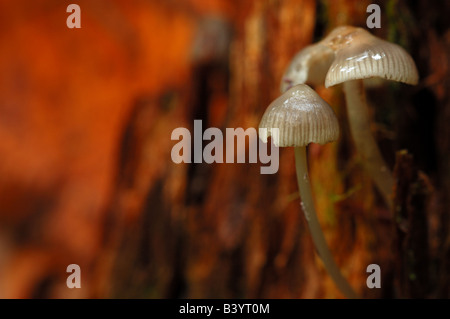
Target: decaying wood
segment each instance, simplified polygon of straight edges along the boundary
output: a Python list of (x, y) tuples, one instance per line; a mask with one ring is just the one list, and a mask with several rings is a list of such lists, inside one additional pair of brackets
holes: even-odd
[[(365, 26), (367, 1), (332, 0), (232, 1), (225, 0), (147, 1), (79, 1), (83, 12), (83, 28), (76, 31), (61, 27), (65, 6), (50, 0), (31, 4), (29, 11), (14, 1), (0, 3), (0, 20), (9, 28), (0, 28), (0, 38), (5, 42), (0, 51), (0, 251), (0, 297), (247, 298), (342, 298), (314, 251), (297, 194), (293, 150), (280, 150), (280, 169), (275, 175), (261, 175), (256, 164), (176, 164), (171, 161), (172, 131), (180, 126), (193, 130), (194, 119), (202, 119), (204, 128), (257, 127), (265, 108), (279, 95), (279, 82), (286, 66), (297, 51), (320, 38), (339, 24)], [(349, 134), (341, 88), (314, 88), (335, 108), (341, 128), (341, 137), (335, 144), (309, 146), (310, 176), (320, 221), (336, 261), (357, 292), (365, 298), (450, 298), (450, 244), (448, 208), (450, 204), (450, 101), (449, 96), (450, 34), (448, 28), (449, 2), (401, 1), (382, 2), (382, 28), (371, 32), (405, 47), (415, 59), (421, 78), (417, 87), (387, 83), (367, 90), (376, 138), (387, 163), (395, 170), (394, 213), (387, 209), (366, 173)], [(83, 289), (67, 290), (65, 267), (74, 262), (82, 267)], [(366, 266), (373, 263), (381, 266), (382, 289), (366, 288)]]

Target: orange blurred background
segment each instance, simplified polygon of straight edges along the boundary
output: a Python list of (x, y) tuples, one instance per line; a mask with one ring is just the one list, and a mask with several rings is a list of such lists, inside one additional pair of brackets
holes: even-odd
[[(249, 164), (177, 165), (171, 161), (171, 131), (178, 127), (192, 127), (194, 119), (203, 119), (204, 127), (256, 127), (267, 104), (278, 96), (279, 79), (295, 52), (317, 40), (338, 24), (365, 25), (367, 1), (330, 1), (296, 0), (265, 1), (189, 0), (75, 1), (81, 8), (81, 29), (66, 28), (67, 7), (72, 1), (18, 1), (0, 1), (0, 298), (163, 298), (167, 297), (214, 298), (342, 298), (318, 260), (297, 203), (292, 151), (282, 149), (279, 173), (273, 176), (259, 176), (259, 166)], [(407, 149), (414, 155), (415, 165), (430, 185), (425, 218), (429, 229), (414, 248), (430, 251), (423, 266), (427, 273), (423, 280), (419, 272), (418, 287), (396, 279), (397, 270), (407, 267), (394, 259), (401, 248), (395, 222), (357, 163), (346, 127), (338, 144), (310, 147), (311, 175), (316, 178), (317, 206), (335, 257), (353, 286), (366, 298), (449, 296), (448, 192), (449, 188), (448, 88), (450, 33), (443, 21), (449, 5), (433, 5), (429, 14), (422, 14), (426, 0), (410, 5), (405, 1), (382, 1), (384, 29), (374, 30), (379, 36), (408, 46), (419, 67), (421, 82), (417, 88), (386, 86), (373, 94), (381, 103), (400, 104), (399, 97), (406, 96), (403, 110), (374, 114), (380, 125), (378, 137), (391, 166), (395, 167), (395, 150)], [(371, 263), (381, 264), (387, 282), (381, 291), (369, 291), (365, 286), (365, 266)], [(82, 289), (66, 288), (66, 266), (73, 263), (81, 266)], [(340, 91), (317, 88), (318, 92), (334, 106), (341, 121), (345, 118)], [(430, 109), (423, 111), (421, 105), (430, 97)], [(424, 37), (427, 45), (417, 44)], [(421, 117), (429, 122), (417, 124)]]

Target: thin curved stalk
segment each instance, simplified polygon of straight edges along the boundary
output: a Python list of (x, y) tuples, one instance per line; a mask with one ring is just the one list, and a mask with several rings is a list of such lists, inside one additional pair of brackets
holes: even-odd
[(301, 205), (310, 230), (311, 235), (317, 251), (327, 271), (345, 297), (350, 298), (357, 298), (357, 295), (346, 280), (341, 273), (332, 256), (327, 244), (318, 220), (313, 201), (308, 174), (306, 152), (306, 147), (295, 147), (295, 158), (297, 178), (298, 186), (301, 199)]
[(358, 152), (362, 157), (365, 167), (388, 206), (392, 209), (392, 201), (391, 194), (394, 184), (392, 174), (385, 162), (381, 154), (377, 144), (371, 132), (370, 128), (369, 113), (366, 101), (363, 82), (362, 80), (344, 81), (344, 89), (347, 106), (347, 111), (351, 134)]

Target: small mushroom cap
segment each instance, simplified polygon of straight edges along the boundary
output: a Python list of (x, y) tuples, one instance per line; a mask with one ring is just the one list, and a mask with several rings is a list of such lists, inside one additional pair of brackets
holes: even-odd
[[(285, 147), (292, 146), (305, 146), (312, 142), (314, 143), (323, 144), (337, 140), (339, 135), (339, 128), (338, 121), (332, 108), (312, 89), (308, 85), (300, 84), (291, 88), (272, 102), (266, 110), (262, 118), (259, 126), (260, 130), (260, 138), (266, 143), (269, 136), (273, 136), (273, 143), (277, 146)], [(274, 129), (278, 129), (279, 136), (276, 136)]]
[(305, 47), (297, 53), (291, 61), (284, 74), (281, 81), (280, 90), (283, 93), (292, 87), (298, 84), (306, 84), (315, 86), (324, 84), (327, 73), (335, 57), (335, 52), (345, 41), (344, 37), (358, 28), (350, 26), (339, 26), (334, 29), (322, 41)]
[(295, 55), (285, 72), (282, 78), (280, 89), (283, 94), (286, 91), (291, 87), (297, 84), (303, 83), (311, 85), (323, 85), (324, 83), (327, 72), (335, 56), (333, 50), (329, 47), (321, 43), (315, 43), (304, 48)]
[(324, 39), (328, 45), (336, 51), (336, 57), (332, 63), (325, 79), (325, 86), (329, 87), (346, 81), (366, 78), (377, 77), (409, 84), (417, 84), (418, 80), (418, 73), (414, 62), (410, 55), (402, 48), (397, 45), (378, 38), (361, 28), (349, 27), (340, 27), (332, 32)]

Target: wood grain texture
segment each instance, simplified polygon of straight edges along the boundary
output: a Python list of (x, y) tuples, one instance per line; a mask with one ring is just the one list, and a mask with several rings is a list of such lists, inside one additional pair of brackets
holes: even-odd
[[(58, 1), (0, 1), (0, 298), (134, 297), (139, 298), (342, 298), (316, 256), (300, 207), (297, 193), (293, 150), (281, 149), (279, 173), (261, 176), (258, 164), (174, 164), (169, 156), (175, 141), (169, 139), (174, 128), (183, 127), (193, 130), (194, 119), (202, 119), (204, 128), (257, 127), (265, 108), (278, 96), (281, 77), (292, 57), (302, 48), (318, 40), (340, 23), (365, 27), (367, 1), (317, 1), (309, 0), (257, 1), (197, 0), (175, 1), (77, 1), (82, 9), (82, 29), (70, 30), (65, 27), (66, 5)], [(319, 218), (334, 257), (351, 284), (365, 298), (426, 297), (450, 297), (450, 250), (448, 209), (450, 196), (449, 84), (450, 42), (447, 1), (438, 3), (397, 1), (382, 2), (382, 28), (373, 34), (401, 45), (410, 53), (418, 66), (420, 79), (417, 87), (385, 84), (368, 89), (374, 133), (386, 160), (396, 171), (398, 189), (393, 195), (400, 206), (400, 212), (389, 212), (364, 171), (349, 134), (341, 88), (315, 88), (338, 114), (341, 134), (337, 143), (309, 146), (310, 177)], [(366, 268), (370, 262), (382, 266), (382, 289), (366, 289)], [(66, 267), (75, 262), (82, 268), (82, 289), (66, 289)], [(401, 214), (414, 234), (405, 232), (395, 214)], [(414, 264), (407, 261), (409, 249), (416, 251)], [(407, 150), (411, 157), (395, 156), (397, 150)]]

